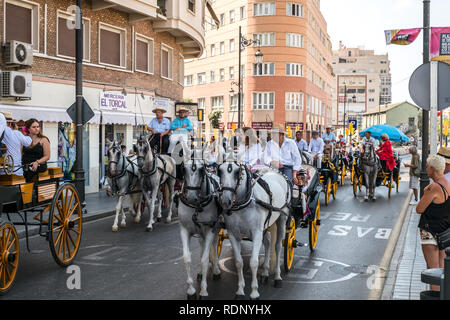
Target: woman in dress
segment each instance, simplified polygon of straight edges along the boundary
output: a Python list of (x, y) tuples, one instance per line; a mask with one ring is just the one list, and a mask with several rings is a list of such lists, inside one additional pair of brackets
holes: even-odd
[(382, 134), (381, 137), (383, 142), (379, 149), (376, 152), (380, 159), (381, 160), (385, 160), (386, 166), (387, 171), (392, 171), (396, 165), (394, 157), (391, 143), (387, 134)]
[(22, 164), (29, 166), (24, 172), (24, 176), (27, 182), (31, 182), (34, 175), (47, 170), (47, 162), (50, 158), (50, 142), (48, 138), (41, 133), (40, 124), (38, 120), (34, 119), (31, 119), (25, 122), (28, 131), (32, 140), (32, 144), (28, 147), (23, 148)]

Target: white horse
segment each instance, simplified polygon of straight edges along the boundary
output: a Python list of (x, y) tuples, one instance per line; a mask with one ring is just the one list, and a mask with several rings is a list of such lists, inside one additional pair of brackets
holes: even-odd
[(262, 275), (262, 283), (267, 282), (269, 274), (270, 252), (270, 235), (264, 231), (275, 222), (277, 227), (275, 273), (275, 287), (281, 287), (281, 263), (282, 241), (285, 235), (286, 223), (289, 212), (289, 206), (291, 199), (291, 188), (288, 181), (280, 173), (270, 170), (264, 170), (260, 178), (266, 184), (269, 194), (261, 184), (255, 182), (246, 166), (235, 162), (225, 162), (218, 167), (218, 174), (220, 179), (219, 202), (224, 211), (225, 224), (233, 250), (238, 274), (238, 289), (236, 293), (236, 299), (243, 299), (245, 283), (243, 273), (243, 260), (241, 254), (241, 240), (243, 236), (252, 240), (252, 252), (250, 260), (252, 275), (250, 299), (259, 299), (257, 273), (259, 262), (259, 253), (263, 240), (265, 248), (265, 256)]
[[(108, 152), (108, 167), (106, 177), (111, 190), (112, 195), (118, 197), (118, 202), (116, 206), (116, 213), (112, 229), (113, 232), (118, 231), (118, 225), (119, 213), (122, 212), (122, 216), (121, 227), (126, 227), (126, 217), (125, 212), (123, 209), (123, 201), (125, 200), (129, 203), (129, 208), (133, 216), (140, 215), (141, 206), (136, 204), (140, 203), (141, 193), (138, 189), (140, 184), (140, 175), (136, 161), (136, 157), (128, 158), (121, 152), (121, 142), (114, 141), (109, 145)], [(138, 213), (135, 212), (135, 204), (138, 209)]]
[[(175, 180), (176, 178), (176, 167), (175, 160), (169, 156), (165, 155), (158, 156), (154, 156), (147, 138), (141, 137), (137, 142), (135, 147), (137, 158), (137, 162), (141, 176), (141, 189), (150, 213), (150, 218), (146, 230), (153, 231), (155, 204), (158, 197), (157, 219), (161, 219), (161, 215), (162, 195), (160, 191), (160, 186), (166, 186), (166, 192), (168, 192), (168, 201), (167, 205), (169, 209), (168, 215), (166, 220), (167, 224), (171, 222)], [(140, 210), (134, 222), (140, 223)]]
[(216, 201), (215, 194), (218, 184), (217, 177), (212, 175), (207, 172), (205, 161), (197, 159), (193, 159), (184, 161), (183, 168), (184, 183), (179, 195), (178, 214), (180, 225), (180, 233), (183, 246), (183, 256), (187, 274), (187, 285), (188, 283), (187, 296), (188, 299), (196, 299), (196, 290), (193, 285), (193, 279), (191, 275), (191, 261), (190, 240), (193, 235), (199, 235), (201, 246), (201, 282), (200, 299), (204, 299), (208, 296), (207, 289), (207, 277), (209, 265), (209, 261), (211, 258), (213, 269), (213, 279), (216, 280), (220, 279), (220, 272), (217, 253), (217, 234), (214, 232), (220, 223)]

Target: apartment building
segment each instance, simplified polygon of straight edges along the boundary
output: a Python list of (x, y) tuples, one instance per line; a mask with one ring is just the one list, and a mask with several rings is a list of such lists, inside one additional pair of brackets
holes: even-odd
[(357, 120), (358, 130), (363, 127), (362, 114), (376, 109), (380, 106), (392, 103), (391, 83), (390, 62), (388, 54), (380, 55), (376, 55), (374, 50), (366, 50), (362, 47), (356, 48), (346, 48), (342, 42), (339, 43), (339, 49), (333, 52), (333, 70), (336, 76), (333, 93), (333, 122), (342, 132), (344, 117), (344, 111), (347, 124), (348, 126), (348, 120)]
[[(332, 71), (331, 63), (332, 53), (331, 43), (327, 31), (327, 24), (320, 11), (320, 1), (306, 0), (281, 1), (229, 0), (216, 0), (212, 4), (221, 24), (218, 29), (207, 18), (206, 41), (206, 49), (201, 57), (187, 62), (185, 66), (185, 83), (184, 98), (199, 102), (199, 108), (204, 108), (207, 114), (214, 110), (222, 110), (221, 128), (230, 129), (237, 125), (238, 117), (239, 39), (239, 26), (245, 39), (259, 41), (259, 45), (253, 44), (242, 49), (241, 71), (242, 79), (242, 118), (243, 125), (259, 129), (269, 129), (275, 123), (290, 126), (292, 130), (298, 128), (309, 133), (314, 129), (322, 130), (326, 124), (331, 123)], [(263, 53), (263, 64), (255, 64), (255, 54), (258, 49)], [(204, 125), (206, 133), (213, 132), (207, 120)]]
[[(134, 141), (154, 116), (153, 108), (156, 103), (165, 107), (169, 118), (174, 117), (174, 103), (183, 99), (184, 59), (203, 55), (205, 44), (204, 30), (205, 12), (210, 3), (205, 0), (129, 0), (125, 1), (111, 0), (84, 0), (82, 4), (84, 45), (83, 66), (84, 81), (83, 86), (85, 100), (94, 111), (94, 116), (84, 127), (84, 168), (86, 172), (86, 192), (98, 191), (99, 183), (105, 172), (107, 141), (117, 138), (131, 150)], [(42, 123), (43, 133), (51, 139), (51, 161), (60, 161), (67, 178), (71, 176), (70, 170), (75, 158), (75, 127), (66, 111), (75, 101), (75, 41), (73, 1), (67, 0), (0, 0), (0, 34), (3, 45), (17, 40), (24, 45), (14, 52), (23, 60), (15, 65), (8, 64), (6, 60), (12, 58), (4, 48), (1, 61), (2, 77), (6, 74), (25, 84), (24, 92), (6, 92), (4, 80), (0, 100), (0, 111), (10, 111), (17, 122), (36, 117)]]

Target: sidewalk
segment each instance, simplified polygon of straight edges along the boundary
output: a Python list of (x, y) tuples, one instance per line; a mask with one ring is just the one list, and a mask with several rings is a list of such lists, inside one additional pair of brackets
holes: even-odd
[(421, 247), (419, 234), (417, 225), (420, 217), (415, 210), (415, 205), (409, 205), (401, 232), (392, 258), (383, 292), (381, 298), (383, 300), (420, 300), (420, 292), (428, 289), (427, 285), (421, 282), (421, 272), (426, 269), (426, 264)]

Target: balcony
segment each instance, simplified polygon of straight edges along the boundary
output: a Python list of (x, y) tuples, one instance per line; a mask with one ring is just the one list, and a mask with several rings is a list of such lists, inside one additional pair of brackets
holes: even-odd
[(96, 11), (113, 8), (120, 11), (129, 13), (129, 19), (130, 23), (145, 20), (156, 20), (158, 17), (158, 6), (161, 1), (157, 0), (125, 0), (127, 1), (119, 0), (92, 0), (92, 10)]

